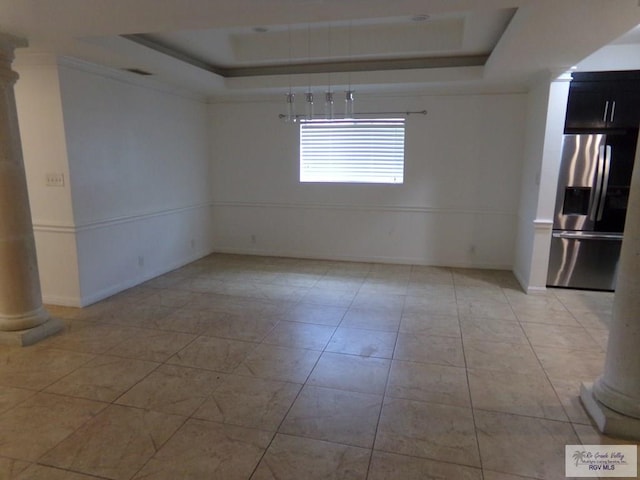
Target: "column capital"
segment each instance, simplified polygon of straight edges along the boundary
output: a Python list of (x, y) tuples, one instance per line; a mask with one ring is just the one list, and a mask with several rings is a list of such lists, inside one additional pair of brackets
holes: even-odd
[(0, 32), (0, 79), (2, 79), (4, 84), (12, 84), (17, 80), (18, 76), (11, 68), (12, 63), (15, 57), (15, 48), (25, 47), (29, 46), (27, 40), (23, 38)]

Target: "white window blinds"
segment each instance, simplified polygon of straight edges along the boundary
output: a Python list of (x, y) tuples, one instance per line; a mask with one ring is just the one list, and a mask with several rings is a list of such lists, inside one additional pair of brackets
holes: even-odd
[(405, 119), (347, 119), (343, 120), (313, 120), (300, 122), (300, 182), (365, 183), (384, 183), (399, 184), (403, 183), (404, 165)]

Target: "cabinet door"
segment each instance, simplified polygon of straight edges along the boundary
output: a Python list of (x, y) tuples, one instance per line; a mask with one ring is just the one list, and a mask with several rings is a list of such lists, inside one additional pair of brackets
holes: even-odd
[(612, 98), (615, 103), (613, 105), (613, 111), (610, 115), (610, 128), (638, 128), (640, 121), (640, 98), (639, 83), (629, 84), (624, 84), (615, 89), (612, 94)]
[(566, 133), (571, 133), (571, 129), (583, 130), (588, 129), (590, 130), (606, 128), (613, 102), (608, 97), (608, 89), (600, 88), (592, 82), (578, 83), (572, 82), (569, 93), (565, 126)]

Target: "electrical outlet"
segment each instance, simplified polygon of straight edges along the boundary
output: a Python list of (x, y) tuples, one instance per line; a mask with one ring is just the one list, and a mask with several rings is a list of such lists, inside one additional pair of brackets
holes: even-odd
[(65, 182), (64, 181), (64, 174), (62, 173), (46, 173), (45, 176), (45, 180), (46, 186), (60, 187), (64, 187)]

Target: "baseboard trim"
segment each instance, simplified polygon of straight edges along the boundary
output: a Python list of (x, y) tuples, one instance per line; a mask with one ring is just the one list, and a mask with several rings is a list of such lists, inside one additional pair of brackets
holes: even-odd
[(321, 254), (271, 250), (254, 250), (220, 247), (216, 247), (212, 253), (263, 256), (317, 260), (374, 263), (412, 265), (458, 268), (472, 268), (492, 270), (512, 270), (512, 265), (496, 264), (472, 264), (464, 262), (429, 262), (422, 258), (404, 257), (368, 256), (342, 255), (327, 256)]

